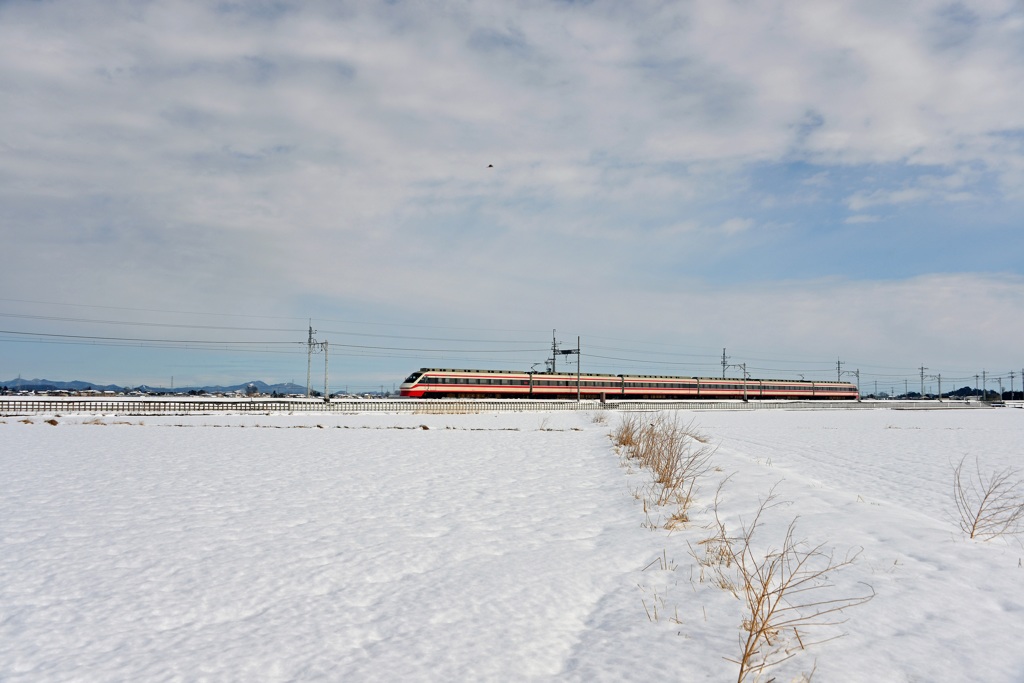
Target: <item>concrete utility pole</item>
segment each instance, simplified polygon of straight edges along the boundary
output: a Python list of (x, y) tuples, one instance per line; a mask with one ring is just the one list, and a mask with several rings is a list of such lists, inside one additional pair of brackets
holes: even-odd
[(552, 348), (551, 371), (553, 375), (556, 371), (556, 360), (558, 353), (558, 347), (555, 336), (557, 331), (553, 328), (552, 335)]
[(844, 363), (838, 359), (837, 360), (837, 382), (841, 381), (842, 374), (842, 370), (841, 368)]
[(845, 374), (853, 374), (856, 378), (856, 383), (858, 395), (857, 401), (860, 402), (861, 400), (860, 380), (859, 373), (859, 368), (853, 371), (841, 371), (839, 376), (841, 382), (841, 375), (845, 372)]
[(313, 336), (314, 332), (311, 326), (311, 318), (309, 322), (307, 346), (307, 375), (306, 398), (310, 398), (311, 388), (311, 358), (313, 351), (313, 344), (314, 346)]
[(987, 378), (985, 369), (982, 372), (982, 390), (983, 394), (982, 396), (982, 400), (987, 400)]
[(311, 361), (312, 355), (315, 351), (323, 350), (325, 355), (324, 382), (324, 400), (329, 402), (328, 361), (328, 341), (319, 342), (315, 340), (313, 336), (316, 332), (312, 328), (310, 323), (308, 330), (307, 347), (307, 375), (306, 398), (310, 397), (312, 392), (311, 383)]
[(942, 400), (942, 390), (941, 377), (941, 373), (937, 375), (928, 375), (927, 378), (930, 379), (937, 379), (938, 383), (938, 401), (941, 402)]
[[(728, 367), (738, 368), (742, 370), (743, 385), (743, 401), (748, 403), (748, 395), (747, 391), (748, 383), (748, 374), (746, 370), (746, 362), (741, 364), (736, 364), (726, 366)], [(723, 379), (724, 377), (724, 371), (723, 373)]]
[(577, 355), (577, 401), (579, 401), (581, 396), (580, 361), (580, 337), (577, 338), (577, 348), (565, 350), (560, 349), (555, 337), (555, 330), (553, 330), (552, 351), (551, 364), (552, 372), (554, 375), (556, 364), (556, 358), (560, 355), (568, 356), (569, 355)]
[(577, 355), (577, 401), (580, 400), (581, 389), (580, 372), (580, 360), (579, 337), (578, 338), (578, 344), (576, 349), (558, 350), (558, 353), (565, 356), (572, 355)]
[(979, 389), (979, 375), (976, 374), (975, 377), (976, 382), (975, 387), (975, 394), (976, 396), (980, 394)]
[(727, 349), (723, 348), (721, 364), (722, 366), (722, 379), (725, 379), (726, 375), (726, 370), (728, 366), (727, 362), (730, 358), (726, 356), (726, 350)]
[(922, 365), (920, 368), (921, 387), (920, 398), (923, 399), (924, 397), (924, 371), (929, 368)]
[(1010, 381), (1010, 386), (1011, 384), (1010, 393), (1010, 400), (1013, 400), (1014, 396), (1014, 379), (1015, 375), (1014, 371), (1009, 371)]

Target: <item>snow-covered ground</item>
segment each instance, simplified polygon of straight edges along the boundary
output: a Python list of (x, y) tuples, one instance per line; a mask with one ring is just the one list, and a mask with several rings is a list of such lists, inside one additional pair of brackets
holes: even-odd
[(208, 416), (135, 418), (72, 416), (0, 419), (0, 681), (98, 680), (736, 680), (743, 602), (713, 583), (690, 553), (701, 554), (712, 516), (708, 507), (720, 480), (729, 475), (718, 510), (731, 529), (751, 516), (773, 485), (783, 504), (768, 510), (757, 541), (776, 546), (795, 517), (798, 537), (844, 553), (863, 549), (821, 597), (847, 597), (874, 590), (874, 600), (849, 610), (841, 627), (821, 627), (807, 639), (846, 635), (806, 649), (771, 671), (778, 681), (797, 680), (814, 669), (818, 681), (1024, 681), (1024, 651), (1017, 650), (1024, 627), (1024, 547), (1016, 539), (965, 540), (954, 517), (951, 461), (978, 456), (985, 470), (1022, 465), (1024, 410), (959, 411), (711, 412), (680, 413), (719, 447), (686, 527), (664, 530), (665, 510), (645, 509), (642, 496), (651, 475), (623, 464), (608, 436), (619, 418), (613, 413), (603, 425), (588, 414)]

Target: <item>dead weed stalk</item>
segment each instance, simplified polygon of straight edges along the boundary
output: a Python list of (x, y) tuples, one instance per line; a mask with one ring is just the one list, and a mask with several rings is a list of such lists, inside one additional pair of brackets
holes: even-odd
[[(713, 509), (718, 532), (716, 536), (716, 553), (727, 553), (713, 569), (727, 585), (735, 575), (744, 606), (739, 657), (730, 660), (739, 666), (737, 683), (758, 678), (767, 669), (788, 660), (800, 651), (842, 635), (815, 637), (811, 635), (817, 630), (845, 623), (844, 610), (869, 602), (876, 595), (870, 585), (862, 595), (832, 595), (831, 575), (855, 562), (860, 551), (838, 557), (823, 544), (812, 545), (796, 536), (797, 517), (789, 523), (779, 546), (759, 550), (755, 538), (766, 511), (780, 504), (773, 486), (768, 496), (761, 501), (751, 522), (741, 524), (737, 535), (730, 537), (719, 514), (717, 495)], [(734, 575), (726, 572), (734, 566)]]
[(953, 490), (960, 527), (969, 538), (986, 541), (998, 537), (1020, 533), (1024, 519), (1024, 481), (1020, 476), (1020, 471), (1009, 467), (995, 471), (987, 476), (982, 472), (980, 461), (976, 457), (972, 473), (964, 471), (966, 455), (953, 468)]

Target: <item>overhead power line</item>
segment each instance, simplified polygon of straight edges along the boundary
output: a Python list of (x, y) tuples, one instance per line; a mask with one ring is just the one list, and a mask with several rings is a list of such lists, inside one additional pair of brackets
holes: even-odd
[(0, 317), (50, 321), (131, 326), (192, 329), (276, 332), (295, 334), (302, 333), (301, 329), (290, 329), (255, 327), (221, 326), (172, 323), (161, 323), (130, 321), (109, 320), (21, 314), (0, 313)]
[(0, 334), (19, 335), (29, 337), (63, 338), (74, 339), (112, 341), (143, 342), (182, 344), (238, 345), (293, 345), (302, 343), (293, 341), (251, 341), (239, 340), (231, 341), (207, 340), (152, 339), (124, 337), (115, 337), (48, 333), (0, 330)]
[[(62, 334), (0, 330), (0, 334), (17, 335), (22, 338), (39, 337), (50, 339), (90, 340), (108, 342), (119, 342), (186, 345), (227, 346), (252, 345), (250, 346), (283, 345), (304, 346), (307, 342), (293, 341), (271, 341), (267, 340), (253, 341), (188, 340), (172, 339), (152, 339), (144, 338)], [(336, 343), (332, 346), (355, 349), (432, 353), (492, 354), (499, 353), (543, 353), (546, 349), (489, 349), (483, 350), (448, 348), (419, 348), (345, 344)]]

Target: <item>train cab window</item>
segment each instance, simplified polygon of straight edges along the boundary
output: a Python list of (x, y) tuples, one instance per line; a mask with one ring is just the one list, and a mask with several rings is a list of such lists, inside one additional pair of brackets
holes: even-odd
[(405, 379), (404, 383), (412, 383), (418, 380), (422, 376), (422, 372), (415, 372)]

